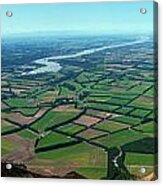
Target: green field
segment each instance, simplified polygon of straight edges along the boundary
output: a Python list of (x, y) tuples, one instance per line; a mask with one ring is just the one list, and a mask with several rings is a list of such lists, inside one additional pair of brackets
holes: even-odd
[(105, 131), (112, 132), (118, 131), (129, 127), (128, 125), (121, 123), (113, 121), (106, 120), (103, 122), (101, 122), (96, 125), (95, 128), (101, 129)]
[(2, 144), (1, 152), (2, 156), (7, 155), (13, 152), (14, 151), (16, 151), (19, 147), (19, 145), (17, 143), (6, 138), (3, 138), (2, 136), (1, 141), (1, 146)]
[(131, 116), (142, 117), (143, 118), (148, 115), (150, 115), (148, 114), (152, 111), (150, 110), (136, 109), (130, 113)]
[(76, 124), (71, 123), (57, 128), (58, 130), (66, 133), (70, 135), (73, 135), (83, 130), (84, 128), (85, 130), (85, 126), (78, 125)]
[(147, 154), (131, 153), (127, 153), (125, 157), (125, 164), (127, 168), (130, 173), (140, 177), (142, 176), (141, 169), (141, 168), (145, 168), (146, 172), (145, 170), (144, 176), (147, 175), (151, 174), (149, 173), (156, 171), (154, 170), (155, 168), (156, 163), (157, 165), (156, 159), (156, 155), (154, 154)]
[(109, 135), (108, 136), (96, 139), (95, 142), (100, 144), (108, 148), (108, 149), (111, 148), (125, 145), (126, 144), (133, 142), (137, 140), (143, 139), (145, 136), (145, 135), (135, 131), (131, 130), (124, 130), (126, 131), (121, 131), (117, 133)]
[(143, 133), (152, 134), (150, 135), (154, 134), (153, 135), (155, 134), (156, 136), (157, 132), (157, 127), (159, 127), (155, 124), (157, 123), (152, 122), (148, 122), (144, 124), (136, 127), (135, 128), (143, 132)]
[(13, 110), (16, 111), (17, 113), (17, 111), (21, 113), (26, 116), (31, 116), (32, 114), (32, 116), (36, 114), (36, 113), (39, 109), (37, 107), (35, 108), (25, 108), (17, 109)]
[(20, 128), (19, 127), (5, 120), (1, 120), (1, 133), (7, 132), (13, 130)]
[(78, 115), (78, 112), (66, 112), (62, 113), (64, 112), (54, 111), (52, 110), (47, 113), (46, 113), (44, 117), (34, 123), (33, 122), (32, 128), (33, 128), (39, 131), (40, 132), (44, 131), (47, 128), (58, 125), (59, 124), (63, 123), (73, 118)]
[(131, 103), (129, 104), (132, 106), (141, 108), (146, 109), (150, 109), (154, 107), (154, 102), (153, 98), (149, 97), (141, 96), (135, 100)]
[(41, 138), (38, 143), (37, 148), (48, 147), (46, 146), (51, 146), (59, 144), (61, 144), (72, 141), (72, 139), (70, 137), (60, 134), (53, 132), (52, 132), (48, 134), (44, 134), (44, 137)]
[(23, 138), (29, 140), (34, 140), (39, 136), (37, 134), (32, 131), (28, 129), (24, 129), (17, 133), (19, 135)]
[(33, 103), (34, 100), (19, 98), (11, 98), (4, 101), (11, 107), (19, 107), (17, 108), (22, 107), (29, 107), (34, 106), (34, 101)]
[(128, 107), (122, 107), (118, 109), (117, 108), (116, 112), (121, 114), (125, 114), (125, 115), (132, 111), (134, 108)]
[(87, 178), (94, 179), (102, 179), (106, 177), (107, 175), (107, 169), (105, 168), (97, 168), (99, 167), (95, 168), (91, 168), (87, 167), (86, 168), (80, 167), (82, 168), (79, 168), (75, 171), (78, 173)]
[(140, 124), (142, 120), (140, 118), (136, 118), (128, 116), (118, 116), (111, 119), (114, 121), (119, 122), (125, 124), (131, 125), (132, 126)]
[(131, 165), (146, 166), (154, 166), (155, 164), (155, 155), (151, 154), (147, 154), (133, 153), (126, 153), (125, 160), (125, 164), (127, 165)]
[(149, 83), (141, 83), (143, 84), (138, 84), (138, 85), (130, 89), (129, 92), (132, 93), (141, 94), (150, 87), (151, 84)]
[(113, 111), (119, 107), (120, 106), (111, 105), (107, 104), (103, 103), (105, 104), (101, 103), (89, 103), (88, 102), (87, 107), (91, 109), (96, 109), (102, 111)]
[[(5, 50), (2, 50), (3, 55), (2, 70), (1, 102), (2, 112), (1, 126), (2, 140), (2, 162), (5, 163), (9, 161), (18, 162), (22, 162), (30, 173), (32, 177), (37, 175), (41, 177), (79, 178), (96, 179), (131, 179), (142, 180), (146, 176), (155, 175), (154, 165), (157, 164), (154, 160), (157, 155), (157, 106), (155, 101), (156, 93), (155, 87), (156, 77), (154, 76), (155, 62), (153, 43), (151, 42), (153, 37), (147, 36), (141, 43), (135, 41), (141, 41), (141, 37), (127, 35), (121, 36), (116, 35), (102, 36), (85, 35), (81, 36), (72, 34), (62, 37), (57, 35), (49, 39), (51, 34), (47, 37), (43, 37), (41, 33), (41, 37), (26, 38), (21, 41), (21, 38), (15, 39), (6, 46), (7, 40), (4, 41)], [(61, 66), (60, 70), (57, 73), (52, 67), (54, 62)], [(146, 168), (146, 173), (140, 173), (140, 167)], [(36, 59), (41, 59), (42, 63), (35, 63)], [(55, 58), (50, 56), (65, 56)], [(44, 60), (49, 63), (44, 65)], [(70, 54), (71, 57), (64, 57)]]
[[(48, 160), (46, 165), (48, 165), (48, 161), (51, 160), (49, 163), (57, 168), (61, 168), (61, 161), (62, 163), (62, 167), (63, 169), (68, 167), (75, 170), (81, 174), (82, 175), (88, 177), (97, 178), (95, 179), (101, 178), (106, 176), (106, 155), (102, 149), (93, 146), (86, 143), (83, 143), (69, 147), (61, 149), (54, 150), (52, 151), (40, 153), (36, 155), (36, 159), (35, 163), (40, 162), (38, 161), (44, 160), (44, 161)], [(91, 177), (90, 172), (90, 171), (94, 173)], [(96, 173), (95, 170), (99, 170)], [(89, 168), (89, 169), (86, 168), (90, 167)]]

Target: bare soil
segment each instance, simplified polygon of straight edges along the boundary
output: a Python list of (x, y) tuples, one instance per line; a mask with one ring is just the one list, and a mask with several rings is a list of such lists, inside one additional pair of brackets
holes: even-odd
[(102, 119), (90, 116), (82, 115), (84, 116), (82, 116), (78, 119), (74, 121), (74, 123), (81, 124), (87, 126), (91, 126), (101, 121)]

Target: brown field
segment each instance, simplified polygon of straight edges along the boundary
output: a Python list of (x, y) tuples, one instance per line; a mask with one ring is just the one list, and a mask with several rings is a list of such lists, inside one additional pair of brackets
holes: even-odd
[(18, 112), (6, 114), (3, 114), (2, 119), (7, 119), (11, 121), (12, 122), (18, 123), (18, 124), (22, 125), (29, 124), (33, 122), (37, 119), (41, 117), (48, 109), (49, 108), (42, 108), (34, 115), (36, 116), (30, 117), (25, 116)]
[(101, 121), (101, 119), (94, 117), (84, 115), (82, 116), (78, 119), (74, 121), (75, 123), (84, 125), (89, 127), (90, 126), (91, 126)]
[(59, 105), (61, 106), (57, 106), (57, 107), (53, 109), (54, 111), (65, 112), (79, 112), (79, 109), (74, 108), (72, 105)]
[(3, 114), (2, 118), (10, 120), (12, 122), (14, 122), (20, 124), (20, 125), (29, 124), (35, 120), (35, 118), (31, 117), (27, 117), (22, 115), (21, 113), (17, 112), (13, 113), (5, 114)]
[(6, 104), (1, 101), (1, 109), (5, 109), (9, 108)]
[(89, 139), (102, 136), (103, 135), (107, 134), (108, 133), (103, 132), (93, 129), (88, 129), (82, 132), (77, 135), (78, 136), (88, 139)]
[(28, 166), (28, 170), (34, 173), (40, 174), (43, 175), (50, 177), (51, 176), (56, 176), (60, 175), (58, 176), (63, 177), (70, 172), (75, 171), (76, 168), (68, 167), (63, 167), (65, 168), (60, 167), (59, 169), (59, 167), (55, 168), (56, 167), (52, 166), (49, 165), (48, 167), (42, 166), (38, 166), (38, 168), (35, 166)]
[(91, 110), (91, 109), (87, 111), (87, 114), (92, 116), (99, 117), (104, 119), (112, 116), (112, 114), (107, 112), (101, 111)]
[(47, 106), (46, 108), (42, 108), (35, 114), (34, 118), (37, 119), (41, 117), (49, 108)]
[(3, 119), (1, 121), (1, 127), (5, 126), (3, 127), (9, 126), (13, 126), (13, 124), (8, 121), (7, 121)]
[(49, 91), (44, 95), (43, 99), (42, 97), (40, 101), (43, 102), (50, 102), (54, 101), (57, 95), (58, 95), (58, 91)]
[(5, 155), (2, 159), (3, 160), (13, 161), (22, 163), (22, 161), (25, 162), (23, 161), (28, 161), (33, 158), (34, 154), (34, 142), (30, 141), (26, 139), (24, 139), (18, 135), (17, 134), (14, 134), (10, 135), (3, 137), (2, 138), (6, 139), (15, 143), (18, 144), (18, 148), (17, 148), (14, 150), (9, 155)]

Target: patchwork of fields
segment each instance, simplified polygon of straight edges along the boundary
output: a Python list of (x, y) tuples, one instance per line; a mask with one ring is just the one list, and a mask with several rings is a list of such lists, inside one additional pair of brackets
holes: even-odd
[[(1, 129), (2, 137), (2, 162), (13, 162), (19, 164), (24, 164), (29, 171), (42, 175), (64, 177), (72, 173), (83, 178), (100, 179), (140, 179), (154, 172), (155, 174), (157, 150), (157, 122), (155, 98), (156, 94), (156, 89), (155, 84), (156, 80), (154, 72), (156, 69), (153, 46), (150, 39), (143, 43), (100, 51), (80, 57), (58, 60), (62, 68), (60, 71), (30, 75), (21, 75), (26, 70), (20, 66), (7, 66), (2, 68), (2, 117), (1, 121), (2, 125)], [(142, 167), (147, 170), (143, 175), (140, 171)]]

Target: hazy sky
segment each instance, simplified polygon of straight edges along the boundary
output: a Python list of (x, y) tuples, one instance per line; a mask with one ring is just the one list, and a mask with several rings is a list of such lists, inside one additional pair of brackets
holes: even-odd
[[(6, 5), (2, 6), (2, 35), (6, 34), (17, 33), (33, 32), (56, 31), (78, 31), (86, 33), (148, 33), (152, 31), (153, 23), (153, 5), (152, 1), (148, 1), (144, 2), (112, 2), (90, 3), (73, 3), (51, 4), (43, 4)], [(13, 17), (6, 17), (6, 11), (10, 9), (13, 13)], [(140, 8), (147, 8), (147, 14), (140, 14)]]

